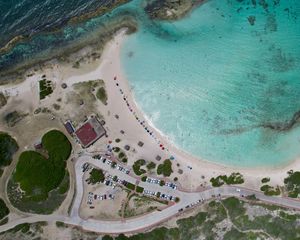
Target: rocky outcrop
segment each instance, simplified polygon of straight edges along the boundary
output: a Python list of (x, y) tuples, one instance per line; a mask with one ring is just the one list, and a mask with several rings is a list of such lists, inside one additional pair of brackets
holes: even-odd
[(197, 0), (199, 1), (193, 0), (154, 0), (149, 2), (145, 8), (145, 10), (152, 19), (163, 20), (176, 20), (182, 18), (192, 10), (194, 6), (198, 5), (204, 2), (204, 0)]

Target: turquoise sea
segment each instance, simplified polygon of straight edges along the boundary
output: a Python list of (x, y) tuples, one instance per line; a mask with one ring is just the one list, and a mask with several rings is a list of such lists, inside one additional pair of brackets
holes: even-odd
[(300, 130), (299, 126), (300, 92), (300, 0), (209, 0), (183, 19), (175, 22), (149, 20), (143, 11), (144, 2), (135, 0), (118, 8), (111, 13), (74, 26), (64, 26), (60, 32), (38, 35), (29, 42), (17, 45), (11, 52), (0, 57), (0, 69), (19, 61), (25, 61), (36, 54), (49, 51), (86, 38), (94, 32), (106, 21), (122, 14), (130, 14), (138, 20), (140, 31), (128, 37), (122, 50), (122, 61), (124, 72), (133, 88), (136, 101), (155, 126), (166, 135), (180, 148), (200, 158), (227, 165), (250, 167), (273, 166), (285, 164), (300, 156)]

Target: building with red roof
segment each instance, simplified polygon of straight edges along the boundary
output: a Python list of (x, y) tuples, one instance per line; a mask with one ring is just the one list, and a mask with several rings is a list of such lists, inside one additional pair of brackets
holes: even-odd
[(85, 148), (88, 147), (95, 142), (100, 138), (106, 134), (106, 132), (104, 128), (100, 123), (96, 117), (91, 117), (90, 119), (85, 122), (82, 126), (75, 131), (75, 134), (78, 139), (83, 147)]

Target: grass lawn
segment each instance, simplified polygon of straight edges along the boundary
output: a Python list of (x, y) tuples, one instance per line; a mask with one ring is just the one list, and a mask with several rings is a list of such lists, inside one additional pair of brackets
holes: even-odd
[(69, 158), (72, 148), (70, 143), (64, 134), (56, 130), (51, 130), (42, 137), (42, 145), (48, 156), (46, 157), (40, 153), (33, 151), (26, 151), (21, 154), (14, 173), (13, 176), (13, 180), (19, 183), (22, 190), (25, 191), (25, 197), (35, 201), (47, 200), (49, 191), (57, 188), (62, 181), (65, 175), (66, 160)]
[(17, 142), (11, 136), (6, 133), (4, 133), (0, 132), (0, 167), (7, 166), (11, 163), (13, 155), (18, 149), (19, 148)]

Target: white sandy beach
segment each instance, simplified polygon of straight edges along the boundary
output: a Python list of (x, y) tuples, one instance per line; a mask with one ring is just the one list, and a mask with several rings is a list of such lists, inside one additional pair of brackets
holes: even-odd
[[(287, 175), (287, 171), (291, 169), (296, 170), (300, 170), (300, 158), (285, 166), (279, 166), (275, 168), (234, 168), (213, 163), (193, 156), (176, 147), (169, 139), (156, 129), (150, 121), (146, 119), (143, 113), (134, 100), (133, 92), (122, 70), (120, 59), (120, 51), (123, 42), (126, 37), (124, 30), (116, 34), (114, 39), (107, 44), (100, 60), (96, 60), (88, 66), (89, 70), (93, 66), (92, 71), (87, 71), (84, 65), (77, 69), (67, 66), (57, 65), (54, 60), (51, 66), (36, 73), (18, 85), (8, 85), (0, 86), (0, 91), (6, 94), (9, 98), (8, 104), (0, 111), (6, 111), (13, 102), (19, 102), (19, 108), (31, 110), (35, 109), (39, 106), (47, 106), (51, 104), (66, 91), (69, 91), (70, 88), (63, 90), (60, 87), (63, 82), (70, 86), (75, 83), (99, 79), (104, 80), (108, 97), (108, 104), (105, 106), (98, 103), (99, 112), (103, 115), (106, 122), (105, 128), (107, 129), (109, 138), (100, 140), (87, 151), (97, 151), (104, 147), (108, 141), (118, 138), (122, 139), (120, 146), (123, 147), (126, 143), (136, 150), (128, 152), (129, 164), (140, 158), (153, 161), (158, 154), (162, 157), (161, 163), (164, 159), (174, 156), (173, 167), (174, 173), (172, 177), (178, 177), (180, 183), (187, 191), (196, 189), (201, 190), (200, 184), (208, 186), (210, 177), (215, 177), (221, 174), (229, 174), (237, 171), (243, 174), (245, 179), (244, 186), (255, 189), (259, 189), (262, 177), (271, 177), (270, 185), (283, 185), (283, 180)], [(50, 77), (56, 87), (53, 94), (43, 102), (40, 101), (38, 95), (38, 81), (45, 72)], [(142, 141), (145, 145), (142, 147), (137, 146), (138, 141)], [(183, 174), (177, 173), (178, 169), (183, 169)], [(67, 120), (57, 113), (61, 120)], [(120, 134), (121, 129), (126, 133), (124, 135)], [(141, 125), (141, 121), (146, 121)], [(119, 118), (114, 117), (117, 114)], [(179, 163), (179, 167), (175, 165)]]

